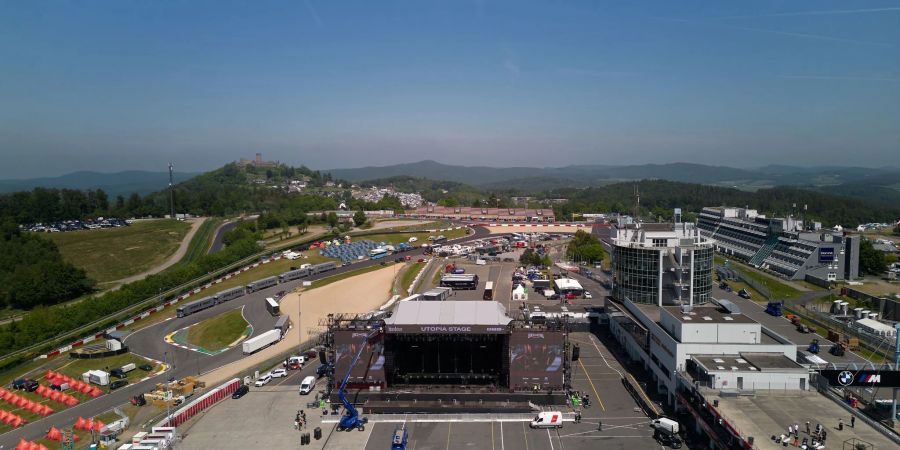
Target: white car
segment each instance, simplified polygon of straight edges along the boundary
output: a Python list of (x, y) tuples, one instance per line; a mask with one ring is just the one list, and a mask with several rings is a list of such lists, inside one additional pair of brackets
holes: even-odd
[(288, 372), (284, 369), (274, 369), (276, 370), (272, 370), (269, 374), (272, 378), (277, 378), (286, 377)]
[(257, 387), (261, 387), (269, 383), (272, 379), (272, 375), (270, 374), (266, 374), (257, 379), (256, 382), (253, 384)]
[(591, 299), (593, 298), (591, 293), (588, 291), (584, 291), (584, 298), (587, 299)]
[(418, 238), (414, 236), (408, 239), (408, 242), (412, 243), (413, 242), (417, 242)]

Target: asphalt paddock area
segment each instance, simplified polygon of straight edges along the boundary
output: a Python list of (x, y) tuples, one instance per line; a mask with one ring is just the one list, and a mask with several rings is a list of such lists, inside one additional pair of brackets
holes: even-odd
[[(551, 450), (626, 449), (630, 450), (661, 449), (653, 439), (648, 418), (636, 409), (636, 404), (620, 381), (624, 371), (608, 350), (595, 336), (585, 332), (570, 333), (571, 342), (580, 346), (580, 359), (572, 363), (572, 388), (590, 395), (590, 407), (582, 410), (582, 423), (565, 422), (561, 429), (531, 429), (524, 419), (499, 413), (493, 416), (474, 414), (464, 418), (410, 415), (403, 417), (362, 413), (370, 419), (364, 431), (334, 432), (334, 416), (321, 417), (321, 411), (305, 407), (313, 396), (299, 396), (297, 390), (300, 380), (313, 372), (313, 365), (291, 372), (287, 378), (277, 379), (263, 388), (251, 387), (250, 393), (240, 400), (225, 399), (183, 428), (185, 439), (178, 447), (184, 449), (299, 448), (335, 450), (380, 450), (389, 448), (396, 427), (405, 425), (409, 436), (407, 449), (412, 450)], [(312, 445), (299, 447), (299, 431), (293, 428), (294, 414), (304, 408), (310, 421), (304, 433), (321, 426), (324, 439), (312, 441)], [(556, 406), (561, 412), (572, 413), (571, 407)], [(317, 387), (321, 390), (323, 383), (321, 379)]]
[[(660, 448), (653, 439), (645, 418), (608, 418), (603, 421), (603, 431), (597, 431), (597, 419), (585, 416), (581, 424), (566, 423), (562, 429), (531, 429), (526, 422), (455, 422), (407, 423), (408, 441), (407, 450), (559, 450), (572, 449), (585, 450), (598, 448), (639, 450)], [(365, 447), (366, 450), (381, 450), (389, 448), (393, 434), (399, 424), (385, 423), (372, 424), (372, 430)]]

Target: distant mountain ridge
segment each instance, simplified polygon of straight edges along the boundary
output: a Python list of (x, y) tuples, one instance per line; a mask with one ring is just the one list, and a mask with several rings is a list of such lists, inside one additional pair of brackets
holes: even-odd
[[(164, 189), (168, 186), (168, 172), (132, 171), (125, 171), (110, 173), (106, 173), (90, 171), (78, 171), (56, 177), (49, 177), (25, 179), (14, 179), (0, 180), (0, 193), (23, 191), (29, 191), (37, 187), (79, 189), (102, 189), (110, 196), (122, 195), (126, 196), (132, 193), (137, 193), (143, 195)], [(174, 172), (174, 182), (179, 183), (198, 175), (198, 173), (184, 172)]]
[(528, 192), (537, 192), (548, 189), (579, 188), (609, 184), (613, 182), (652, 179), (732, 187), (749, 190), (782, 186), (800, 187), (850, 197), (885, 202), (900, 202), (900, 168), (838, 167), (834, 166), (802, 167), (783, 165), (770, 165), (758, 168), (746, 169), (690, 163), (645, 164), (641, 165), (573, 165), (562, 167), (515, 167), (461, 166), (445, 164), (430, 159), (418, 162), (392, 165), (325, 170), (336, 178), (357, 182), (401, 176), (407, 176), (462, 183), (489, 189), (516, 189)]

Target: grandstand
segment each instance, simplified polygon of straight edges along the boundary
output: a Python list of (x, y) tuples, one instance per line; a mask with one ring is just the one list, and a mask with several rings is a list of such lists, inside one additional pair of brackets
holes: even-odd
[(804, 227), (803, 221), (792, 218), (768, 218), (752, 209), (728, 207), (706, 207), (701, 212), (698, 225), (702, 234), (716, 241), (716, 251), (756, 267), (769, 270), (789, 279), (802, 280), (808, 276), (825, 281), (852, 280), (858, 277), (859, 237), (847, 235), (840, 231), (820, 230), (817, 224), (809, 229)]
[(368, 240), (360, 240), (348, 244), (330, 245), (321, 251), (321, 255), (331, 258), (339, 259), (345, 263), (360, 259), (360, 257), (369, 258), (369, 251), (380, 246), (379, 244)]

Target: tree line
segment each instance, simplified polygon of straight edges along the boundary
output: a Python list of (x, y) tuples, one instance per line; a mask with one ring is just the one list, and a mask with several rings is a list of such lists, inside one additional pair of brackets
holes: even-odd
[(54, 242), (31, 233), (22, 233), (14, 222), (8, 218), (0, 223), (1, 232), (0, 241), (0, 308), (7, 307), (27, 310), (39, 305), (50, 305), (71, 299), (92, 291), (95, 282), (87, 277), (84, 271), (63, 260)]
[(732, 188), (659, 180), (645, 180), (638, 182), (619, 183), (579, 190), (568, 191), (568, 203), (553, 207), (558, 218), (570, 218), (573, 213), (608, 212), (630, 214), (634, 211), (636, 185), (640, 194), (640, 216), (646, 220), (671, 219), (673, 208), (682, 208), (688, 220), (707, 206), (748, 206), (770, 216), (781, 217), (789, 216), (802, 217), (807, 221), (819, 221), (828, 227), (839, 225), (852, 228), (861, 223), (878, 222), (892, 222), (900, 218), (900, 206), (866, 201), (790, 187), (780, 187), (764, 189), (752, 192)]

